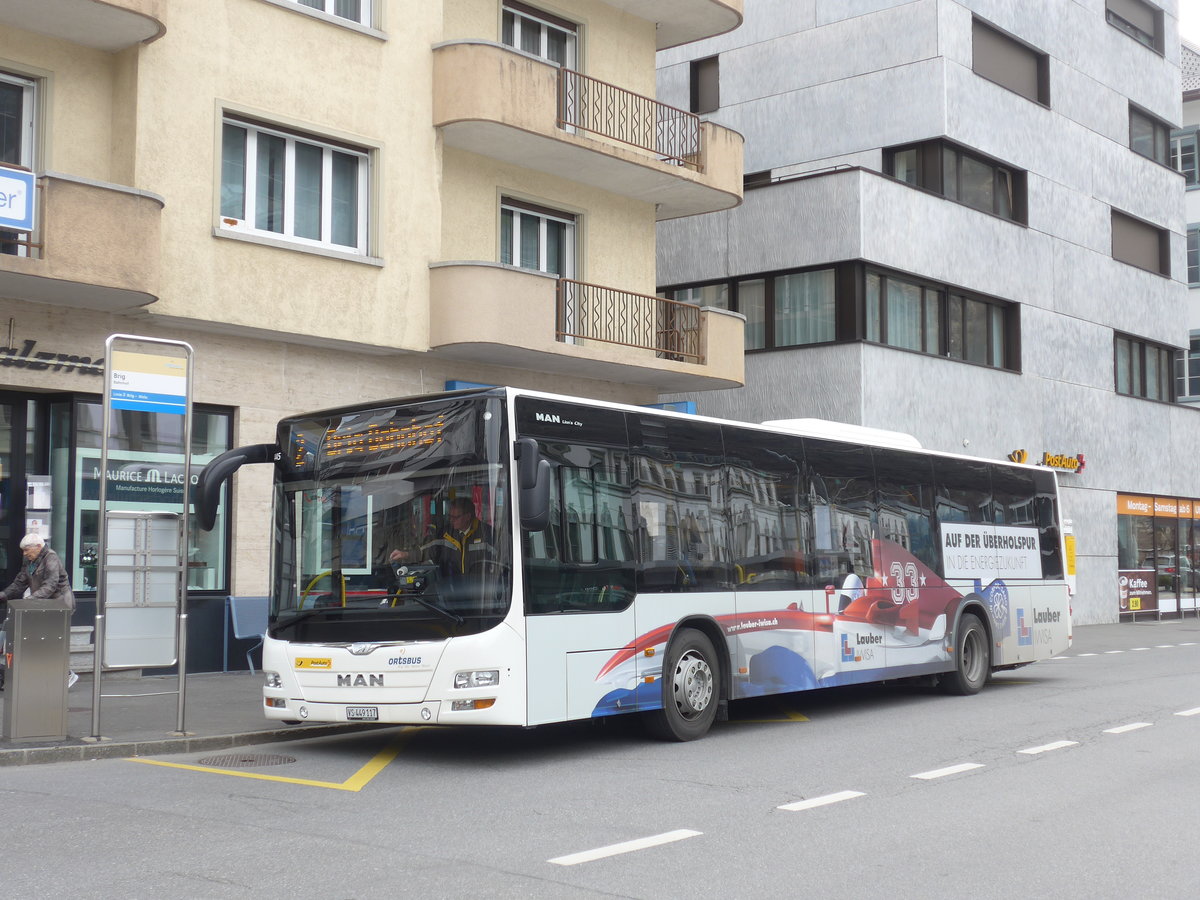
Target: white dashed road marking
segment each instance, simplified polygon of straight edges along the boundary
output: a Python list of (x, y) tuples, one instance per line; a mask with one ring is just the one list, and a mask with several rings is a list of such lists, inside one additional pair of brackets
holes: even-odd
[(1039, 746), (1023, 749), (1016, 752), (1028, 755), (1034, 755), (1077, 745), (1079, 743), (1074, 741), (1062, 740)]
[(1200, 714), (1200, 707), (1190, 709), (1186, 710), (1175, 713), (1176, 716), (1191, 716)]
[(681, 829), (661, 834), (620, 843), (551, 859), (547, 862), (557, 865), (569, 866), (661, 845), (701, 835), (702, 832), (686, 829)]
[(909, 777), (925, 780), (930, 780), (948, 776), (975, 769), (984, 767), (983, 764), (971, 763), (964, 763), (956, 765), (916, 774)]
[(1119, 734), (1128, 732), (1151, 726), (1152, 723), (1144, 722), (1138, 722), (1103, 730), (1106, 734)]
[(831, 794), (779, 806), (778, 809), (789, 811), (801, 811), (840, 802), (858, 797), (865, 796), (864, 792), (847, 790)]

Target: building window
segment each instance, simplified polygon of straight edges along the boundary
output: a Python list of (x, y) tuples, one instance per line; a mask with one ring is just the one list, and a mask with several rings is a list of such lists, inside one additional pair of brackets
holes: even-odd
[(1200, 126), (1193, 127), (1176, 131), (1171, 135), (1171, 152), (1170, 165), (1184, 175), (1186, 185), (1188, 189), (1200, 187), (1200, 162)]
[(690, 66), (690, 111), (699, 114), (710, 113), (719, 109), (719, 56), (712, 57), (691, 61)]
[[(0, 164), (30, 169), (34, 167), (35, 112), (36, 108), (36, 81), (0, 71)], [(30, 233), (0, 229), (0, 254), (9, 255), (28, 256), (31, 237)]]
[(881, 272), (869, 271), (866, 275), (866, 340), (913, 351), (947, 357), (994, 368), (1015, 369), (1015, 348), (1011, 351), (1010, 331), (1015, 331), (1015, 307), (992, 300), (964, 294), (939, 285), (927, 285)]
[(1159, 52), (1163, 52), (1163, 11), (1140, 0), (1106, 0), (1106, 21), (1115, 27), (1146, 46)]
[(1023, 224), (1027, 222), (1026, 173), (991, 160), (944, 140), (933, 140), (918, 144), (888, 149), (884, 153), (884, 173), (913, 186), (927, 190), (958, 203)]
[(729, 310), (729, 286), (727, 282), (722, 283), (684, 288), (670, 292), (665, 292), (664, 297), (669, 294), (668, 298), (702, 307), (710, 307)]
[(945, 285), (924, 282), (851, 262), (833, 267), (742, 278), (723, 282), (663, 289), (661, 295), (682, 302), (732, 309), (745, 317), (745, 350), (768, 350), (860, 340), (1012, 371), (1019, 370), (1019, 306), (991, 298), (968, 294)]
[(1169, 124), (1130, 104), (1129, 111), (1129, 147), (1137, 153), (1164, 165), (1168, 165), (1171, 145)]
[(368, 27), (372, 26), (372, 12), (373, 0), (292, 0), (298, 5), (357, 23)]
[(1112, 243), (1112, 257), (1118, 261), (1165, 276), (1170, 277), (1169, 236), (1167, 231), (1113, 209), (1111, 213)]
[(510, 198), (502, 198), (500, 229), (500, 261), (505, 264), (553, 274), (567, 278), (575, 278), (575, 241), (576, 219), (571, 214), (540, 207)]
[(1042, 105), (1049, 106), (1050, 102), (1048, 57), (998, 30), (979, 19), (974, 19), (972, 29), (972, 67), (977, 74)]
[(1186, 242), (1187, 279), (1189, 287), (1200, 287), (1200, 224), (1193, 224), (1188, 226)]
[(502, 43), (567, 68), (576, 69), (577, 49), (577, 27), (574, 23), (529, 6), (509, 0), (503, 4), (502, 21)]
[(1182, 399), (1196, 400), (1200, 399), (1200, 336), (1194, 333), (1190, 338), (1188, 354), (1179, 354), (1177, 358), (1177, 396)]
[(363, 254), (367, 253), (369, 156), (365, 150), (323, 142), (319, 139), (228, 118), (223, 123), (221, 174), (221, 224), (224, 229), (284, 239), (290, 242)]
[(1173, 360), (1176, 351), (1172, 348), (1141, 340), (1129, 336), (1115, 335), (1115, 376), (1116, 392), (1125, 395), (1169, 402), (1173, 400), (1172, 387)]

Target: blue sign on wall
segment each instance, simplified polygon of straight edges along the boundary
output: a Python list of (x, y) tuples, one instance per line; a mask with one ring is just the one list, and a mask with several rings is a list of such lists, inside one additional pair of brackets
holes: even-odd
[(11, 169), (0, 168), (0, 228), (27, 231), (33, 230), (35, 202), (35, 177), (33, 173)]

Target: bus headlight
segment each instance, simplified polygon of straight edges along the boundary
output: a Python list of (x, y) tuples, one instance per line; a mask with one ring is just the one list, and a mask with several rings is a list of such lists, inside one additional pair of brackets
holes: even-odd
[(455, 689), (495, 686), (499, 681), (499, 670), (475, 670), (455, 673), (454, 684)]
[(264, 672), (265, 682), (265, 686), (269, 688), (280, 688), (282, 685), (280, 673), (274, 672)]

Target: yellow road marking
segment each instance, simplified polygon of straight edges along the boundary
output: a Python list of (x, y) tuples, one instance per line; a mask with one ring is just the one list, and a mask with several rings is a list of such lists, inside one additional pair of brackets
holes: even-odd
[(412, 728), (405, 730), (390, 744), (382, 750), (350, 777), (341, 783), (263, 774), (231, 769), (175, 763), (145, 758), (130, 758), (129, 761), (169, 768), (223, 775), (250, 779), (295, 784), (337, 790), (358, 792), (395, 759), (410, 735), (418, 729)]
[(805, 722), (810, 721), (807, 716), (797, 712), (781, 710), (782, 718), (756, 719), (734, 719), (733, 721), (739, 723), (764, 724), (768, 724), (784, 722)]

